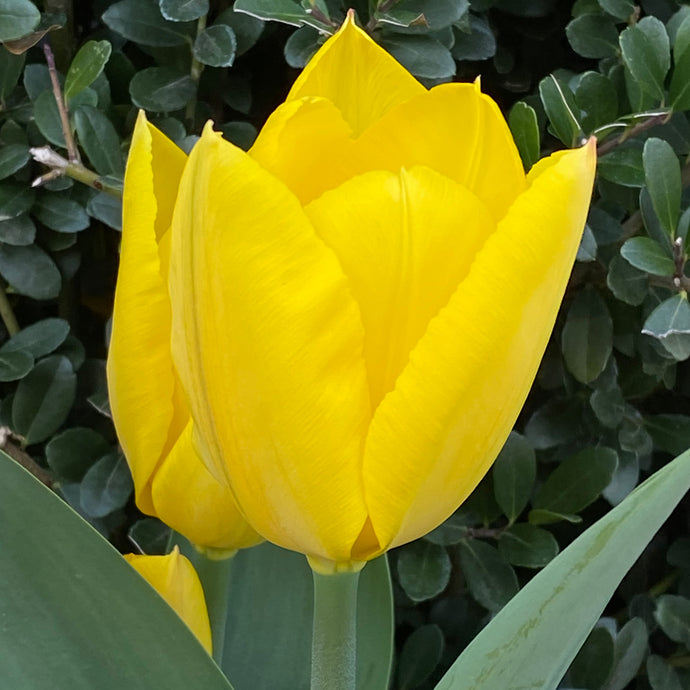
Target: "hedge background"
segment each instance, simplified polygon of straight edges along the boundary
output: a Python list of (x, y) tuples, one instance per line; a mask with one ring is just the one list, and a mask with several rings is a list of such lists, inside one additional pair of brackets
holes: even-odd
[[(530, 397), (496, 465), (464, 506), (435, 532), (390, 554), (396, 597), (396, 688), (430, 688), (470, 639), (531, 576), (650, 473), (690, 446), (690, 312), (685, 244), (690, 224), (690, 6), (673, 0), (576, 0), (351, 0), (362, 26), (426, 85), (481, 76), (482, 86), (506, 112), (526, 168), (547, 153), (597, 135), (600, 155), (594, 201), (557, 325)], [(0, 0), (0, 334), (0, 444), (56, 491), (122, 551), (160, 552), (168, 541), (166, 527), (136, 511), (128, 468), (118, 447), (109, 415), (104, 367), (121, 229), (119, 196), (129, 140), (138, 108), (185, 150), (189, 150), (209, 117), (230, 141), (246, 149), (318, 45), (341, 24), (348, 6), (336, 0), (119, 0), (47, 0), (39, 7), (28, 0)], [(690, 502), (687, 497), (626, 578), (561, 685), (589, 690), (681, 690), (690, 688)], [(67, 137), (55, 95), (57, 79), (65, 106)], [(511, 289), (509, 256), (498, 279)]]

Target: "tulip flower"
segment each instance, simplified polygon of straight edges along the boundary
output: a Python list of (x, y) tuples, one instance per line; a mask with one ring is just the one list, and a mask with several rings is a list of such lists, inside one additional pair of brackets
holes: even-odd
[(212, 646), (210, 625), (202, 586), (194, 568), (188, 559), (179, 553), (179, 549), (176, 546), (170, 554), (163, 556), (154, 556), (131, 554), (123, 555), (129, 564), (150, 584), (187, 625), (210, 655)]
[(143, 512), (157, 517), (199, 546), (231, 551), (256, 544), (261, 539), (242, 517), (227, 486), (211, 475), (202, 461), (194, 443), (194, 425), (173, 364), (170, 348), (171, 310), (167, 286), (170, 249), (170, 227), (177, 187), (187, 159), (186, 155), (156, 129), (144, 123), (137, 127), (133, 137), (126, 174), (123, 207), (123, 232), (119, 277), (116, 292), (107, 370), (111, 410), (121, 444), (133, 475), (137, 505)]
[[(257, 532), (275, 544), (307, 554), (314, 569), (323, 573), (354, 570), (386, 550), (422, 536), (446, 519), (473, 490), (498, 454), (525, 399), (547, 343), (574, 260), (589, 203), (595, 167), (594, 143), (541, 160), (526, 177), (508, 128), (495, 103), (474, 84), (443, 84), (428, 91), (349, 19), (318, 51), (263, 129), (249, 154), (224, 140), (208, 124), (181, 172), (141, 186), (130, 169), (141, 164), (130, 158), (125, 194), (144, 196), (146, 208), (174, 206), (168, 279), (172, 314), (172, 353), (194, 431), (187, 438), (219, 481), (227, 482), (243, 515)], [(135, 137), (152, 137), (153, 170), (172, 168), (161, 136), (140, 117)], [(154, 245), (154, 225), (126, 217), (123, 233), (141, 234), (147, 247)], [(129, 274), (131, 291), (150, 260), (141, 252)], [(129, 304), (139, 322), (152, 311), (133, 297)]]

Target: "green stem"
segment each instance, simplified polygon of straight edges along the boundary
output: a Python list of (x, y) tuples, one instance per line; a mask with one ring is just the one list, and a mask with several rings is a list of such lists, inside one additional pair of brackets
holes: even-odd
[(14, 335), (19, 332), (20, 328), (6, 292), (2, 284), (0, 284), (0, 316), (10, 336)]
[(312, 651), (311, 690), (356, 690), (356, 612), (359, 572), (340, 572), (326, 575), (313, 571), (314, 591), (314, 609)]
[(208, 552), (197, 551), (195, 566), (203, 587), (211, 628), (213, 648), (213, 657), (220, 668), (223, 658), (225, 633), (228, 609), (229, 583), (234, 557), (215, 557)]
[[(189, 123), (190, 127), (194, 126), (197, 99), (196, 97), (200, 78), (204, 68), (204, 64), (198, 61), (194, 55), (192, 46), (191, 53), (191, 58), (190, 75), (195, 84), (196, 89), (194, 95), (187, 104), (185, 113), (185, 117)], [(197, 22), (197, 37), (205, 30), (207, 21), (207, 15), (202, 15)]]

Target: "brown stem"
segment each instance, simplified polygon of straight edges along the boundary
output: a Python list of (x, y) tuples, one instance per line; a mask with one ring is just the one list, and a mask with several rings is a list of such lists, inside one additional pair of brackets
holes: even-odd
[(80, 163), (80, 156), (73, 137), (70, 126), (67, 107), (61, 89), (53, 53), (47, 40), (44, 40), (42, 45), (46, 60), (53, 89), (54, 96), (57, 104), (60, 119), (69, 159), (71, 162)]
[(11, 336), (19, 332), (20, 328), (8, 298), (4, 287), (0, 284), (0, 316), (10, 336)]
[(597, 147), (597, 155), (601, 157), (629, 139), (659, 124), (665, 124), (670, 118), (673, 113), (669, 112), (668, 113), (658, 114), (650, 117), (627, 129), (618, 137), (604, 142)]
[(0, 449), (8, 455), (37, 478), (37, 479), (50, 488), (52, 488), (55, 482), (53, 475), (48, 471), (42, 467), (29, 455), (13, 442), (19, 438), (7, 427), (0, 427)]

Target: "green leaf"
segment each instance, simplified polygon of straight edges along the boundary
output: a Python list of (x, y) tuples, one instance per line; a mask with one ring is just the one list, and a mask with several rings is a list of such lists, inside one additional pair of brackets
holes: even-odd
[(40, 194), (32, 209), (34, 216), (44, 225), (52, 230), (62, 233), (71, 233), (78, 232), (87, 228), (90, 222), (84, 207), (77, 202), (54, 193), (45, 192)]
[(430, 542), (422, 540), (410, 544), (401, 549), (397, 563), (398, 576), (400, 584), (407, 595), (413, 602), (419, 602), (432, 598), (442, 592), (449, 582), (451, 570), (451, 563), (447, 553), (444, 548)]
[(176, 22), (185, 22), (195, 20), (209, 13), (209, 0), (159, 0), (159, 8), (162, 15), (165, 19)]
[(453, 76), (456, 70), (456, 66), (449, 50), (431, 35), (412, 35), (388, 33), (381, 36), (379, 43), (386, 50), (414, 75), (419, 77), (433, 79), (444, 79)]
[(120, 139), (114, 127), (108, 117), (99, 110), (91, 106), (85, 105), (79, 107), (74, 114), (74, 120), (79, 142), (93, 167), (102, 175), (112, 175), (119, 176), (124, 173), (124, 164), (122, 152), (120, 146)]
[(618, 117), (618, 97), (614, 84), (605, 76), (597, 72), (588, 71), (582, 75), (575, 92), (575, 98), (578, 106), (582, 112), (582, 122), (585, 132), (591, 132), (600, 126), (613, 122)]
[(508, 118), (508, 123), (522, 160), (524, 168), (528, 171), (540, 157), (540, 134), (538, 122), (535, 110), (529, 105), (523, 101), (518, 101), (511, 109)]
[(683, 452), (690, 447), (690, 417), (679, 414), (661, 414), (649, 416), (645, 420), (645, 425), (656, 446), (672, 455), (677, 455)]
[(36, 229), (34, 224), (29, 215), (27, 213), (6, 220), (0, 221), (0, 242), (17, 246), (25, 246), (33, 243), (36, 235)]
[(466, 60), (471, 61), (477, 61), (489, 59), (496, 54), (496, 39), (487, 20), (483, 17), (472, 14), (469, 17), (469, 33), (453, 27), (453, 33), (455, 41), (451, 50), (454, 59), (460, 61)]
[(561, 462), (541, 486), (533, 503), (534, 508), (566, 514), (577, 514), (596, 500), (611, 480), (618, 462), (618, 455), (614, 449), (603, 447), (592, 447), (581, 451)]
[(196, 59), (202, 63), (214, 67), (228, 67), (232, 65), (236, 54), (237, 44), (234, 32), (230, 27), (224, 24), (218, 24), (206, 28), (197, 35), (193, 48), (193, 53)]
[(681, 175), (680, 164), (677, 156), (669, 144), (664, 140), (652, 137), (645, 142), (643, 153), (643, 162), (647, 187), (656, 213), (663, 227), (672, 238), (675, 234), (680, 211), (681, 195)]
[(665, 349), (678, 361), (682, 361), (690, 357), (690, 307), (688, 303), (687, 296), (683, 293), (674, 296), (659, 304), (647, 318), (641, 333), (649, 335), (659, 340)]
[(250, 149), (257, 136), (256, 128), (250, 123), (241, 121), (226, 122), (221, 126), (221, 130), (225, 138), (246, 151)]
[(130, 82), (129, 91), (133, 102), (137, 107), (156, 112), (168, 112), (181, 109), (194, 97), (196, 90), (196, 85), (189, 75), (168, 67), (151, 67), (138, 72)]
[(530, 524), (514, 524), (501, 534), (498, 544), (499, 551), (503, 558), (513, 565), (530, 568), (540, 568), (545, 566), (559, 553), (559, 546), (553, 535), (548, 531)]
[(284, 53), (286, 61), (291, 67), (300, 69), (306, 66), (306, 65), (316, 52), (322, 43), (320, 34), (317, 30), (309, 26), (303, 26), (292, 33), (285, 44)]
[(639, 306), (644, 300), (648, 292), (648, 280), (647, 273), (639, 270), (632, 265), (620, 255), (616, 255), (610, 262), (607, 277), (607, 285), (613, 294), (617, 299), (634, 306)]
[(12, 144), (3, 146), (0, 150), (0, 180), (12, 175), (23, 167), (29, 161), (30, 157), (29, 150), (27, 146), (20, 144)]
[(634, 146), (619, 147), (603, 156), (598, 162), (597, 172), (605, 179), (623, 186), (636, 188), (644, 186), (645, 182), (642, 154), (642, 148)]
[(127, 537), (136, 547), (138, 551), (145, 554), (152, 555), (166, 555), (172, 532), (170, 528), (156, 518), (145, 518), (137, 521), (128, 531)]
[(620, 581), (690, 486), (690, 452), (684, 454), (652, 476), (615, 508), (591, 527), (533, 578), (474, 639), (438, 684), (435, 690), (504, 690), (510, 687), (528, 687), (534, 690), (554, 690), (603, 610)]
[(654, 275), (671, 276), (675, 273), (675, 265), (673, 260), (659, 243), (652, 239), (647, 237), (634, 237), (627, 240), (620, 249), (621, 255), (629, 264), (638, 269)]
[(121, 231), (122, 227), (122, 200), (105, 193), (98, 193), (89, 199), (86, 209), (87, 213), (94, 218), (117, 230)]
[(52, 352), (60, 346), (66, 339), (70, 329), (69, 323), (62, 318), (47, 318), (34, 323), (14, 335), (0, 348), (0, 352), (26, 351), (35, 358), (40, 358)]
[(7, 351), (0, 350), (0, 381), (5, 382), (18, 380), (24, 377), (34, 367), (34, 358), (30, 353), (22, 351)]
[(45, 90), (34, 100), (34, 120), (41, 134), (47, 139), (49, 143), (62, 148), (66, 148), (58, 107), (52, 90)]
[(0, 184), (0, 221), (2, 221), (15, 218), (27, 212), (33, 204), (35, 196), (34, 190), (25, 185), (10, 183)]
[(582, 14), (571, 21), (566, 27), (566, 35), (570, 44), (575, 52), (584, 57), (596, 59), (615, 56), (618, 46), (618, 33), (614, 24), (610, 19), (599, 14)]
[[(116, 551), (62, 501), (3, 453), (0, 462), (0, 580), (12, 595), (0, 598), (0, 645), (3, 661), (3, 683), (16, 690), (54, 690), (57, 679), (69, 679), (70, 690), (150, 690), (154, 687), (177, 690), (202, 687), (206, 690), (231, 690), (231, 686), (181, 620)], [(40, 663), (36, 663), (36, 648), (41, 650)], [(184, 663), (171, 663), (171, 659), (183, 659)]]
[(14, 55), (5, 49), (0, 49), (0, 102), (4, 102), (17, 85), (20, 76), (24, 67), (26, 55)]
[(95, 462), (88, 470), (82, 479), (80, 495), (81, 506), (87, 515), (93, 518), (101, 518), (116, 510), (125, 506), (133, 490), (133, 484), (131, 474), (123, 454), (117, 451), (106, 454)]
[(15, 430), (25, 438), (27, 445), (46, 440), (64, 423), (70, 411), (76, 395), (76, 376), (70, 361), (65, 356), (53, 355), (40, 361), (25, 378), (19, 382), (12, 404), (12, 420)]
[(469, 0), (401, 0), (395, 3), (389, 3), (389, 9), (383, 12), (377, 11), (374, 15), (379, 22), (391, 24), (397, 27), (404, 28), (409, 27), (410, 32), (430, 31), (434, 32), (445, 28), (461, 20), (469, 8)]
[(594, 380), (604, 370), (612, 350), (613, 329), (611, 316), (605, 303), (596, 290), (589, 285), (578, 293), (570, 307), (562, 333), (562, 350), (567, 368), (579, 382), (588, 383)]
[(409, 635), (402, 648), (398, 662), (398, 682), (396, 686), (401, 690), (410, 690), (418, 687), (431, 675), (441, 659), (444, 646), (444, 639), (442, 630), (436, 624), (426, 624), (417, 628)]
[[(241, 550), (235, 557), (229, 585), (228, 617), (222, 666), (237, 690), (274, 690), (278, 688), (305, 688), (309, 686), (310, 671), (313, 599), (312, 574), (304, 556), (265, 543), (251, 549)], [(386, 557), (384, 556), (367, 564), (360, 576), (358, 592), (357, 675), (357, 689), (364, 690), (388, 687), (393, 648), (393, 623), (391, 582)]]
[(686, 18), (679, 29), (674, 48), (674, 66), (671, 79), (669, 91), (669, 98), (671, 105), (675, 111), (681, 111), (690, 109), (690, 51), (687, 47), (690, 43), (690, 21)]
[(0, 245), (0, 275), (19, 293), (40, 300), (56, 298), (61, 288), (61, 275), (52, 259), (41, 249), (34, 244), (27, 246)]
[(648, 16), (641, 20), (637, 24), (627, 27), (620, 35), (619, 39), (623, 60), (627, 68), (642, 91), (652, 96), (658, 101), (662, 101), (664, 97), (664, 80), (670, 66), (670, 48), (668, 36), (664, 25), (656, 17)]
[(467, 539), (459, 544), (459, 555), (463, 574), (473, 598), (492, 613), (499, 611), (518, 592), (518, 582), (514, 571), (501, 554), (492, 546), (484, 542), (474, 539)]
[(40, 13), (34, 3), (27, 0), (0, 0), (0, 41), (8, 41), (20, 38), (30, 33), (38, 26), (40, 19)]
[(530, 511), (528, 517), (529, 524), (536, 526), (544, 524), (550, 524), (562, 521), (568, 522), (572, 524), (577, 524), (582, 522), (582, 518), (574, 514), (565, 513), (546, 509), (537, 508)]
[(46, 446), (46, 459), (51, 469), (62, 479), (74, 482), (80, 482), (89, 468), (110, 450), (110, 445), (102, 435), (90, 428), (75, 427), (66, 430), (53, 437)]
[(616, 428), (622, 421), (626, 411), (626, 404), (621, 390), (618, 386), (610, 388), (598, 388), (593, 391), (590, 397), (590, 405), (600, 423), (607, 428)]
[(575, 686), (583, 688), (599, 688), (603, 687), (613, 665), (614, 653), (614, 642), (608, 630), (603, 627), (596, 627), (589, 635), (571, 665), (569, 676)]
[(657, 604), (654, 616), (659, 625), (667, 636), (674, 641), (683, 644), (690, 649), (690, 600), (682, 596), (665, 594), (661, 596), (657, 599)]
[(108, 27), (128, 40), (147, 46), (162, 47), (173, 47), (187, 43), (193, 25), (166, 21), (161, 14), (157, 4), (152, 0), (121, 0), (108, 8), (102, 15), (102, 20)]
[(621, 629), (616, 637), (614, 644), (614, 662), (609, 676), (604, 687), (605, 690), (624, 690), (635, 677), (647, 653), (648, 632), (642, 618), (632, 618)]
[(249, 15), (234, 11), (234, 8), (228, 8), (219, 14), (214, 23), (215, 24), (224, 24), (230, 27), (233, 31), (235, 35), (237, 43), (237, 56), (241, 55), (254, 46), (264, 30), (264, 22), (256, 18)]
[(106, 40), (99, 41), (88, 41), (81, 47), (73, 59), (66, 75), (63, 93), (64, 98), (68, 101), (95, 81), (102, 72), (110, 56), (112, 49), (110, 42)]
[(295, 26), (300, 26), (304, 23), (308, 23), (309, 16), (305, 9), (291, 0), (236, 0), (234, 7), (234, 11), (245, 13), (259, 19), (277, 21)]
[(629, 19), (635, 10), (635, 6), (632, 0), (598, 0), (599, 5), (607, 12), (620, 20), (625, 21)]
[(559, 139), (567, 146), (574, 147), (582, 135), (582, 129), (577, 116), (577, 106), (573, 95), (568, 86), (559, 82), (552, 74), (539, 81), (539, 95), (554, 132)]
[(646, 666), (647, 674), (652, 690), (683, 690), (681, 684), (680, 680), (675, 670), (664, 661), (661, 657), (654, 655), (650, 655), (647, 660)]
[(524, 437), (512, 431), (492, 467), (494, 495), (498, 504), (510, 522), (514, 521), (526, 506), (531, 495), (536, 477), (536, 459), (534, 450), (530, 442)]

